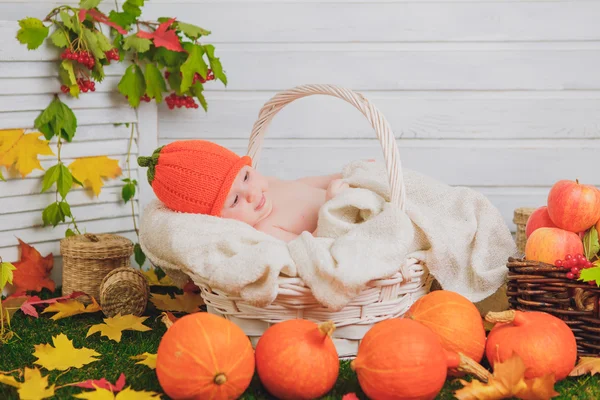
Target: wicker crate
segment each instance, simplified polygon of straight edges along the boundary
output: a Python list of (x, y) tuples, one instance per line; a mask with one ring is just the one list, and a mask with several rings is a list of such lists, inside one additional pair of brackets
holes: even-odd
[(516, 234), (515, 238), (518, 249), (520, 253), (525, 253), (526, 237), (526, 225), (528, 220), (530, 216), (536, 208), (522, 207), (514, 210), (514, 214), (513, 221), (516, 225)]
[(510, 258), (507, 266), (509, 270), (507, 292), (510, 308), (526, 311), (542, 311), (553, 315), (565, 321), (576, 337), (579, 356), (600, 356), (600, 323), (598, 301), (600, 294), (600, 288), (594, 285), (566, 278), (566, 274), (569, 270), (540, 262), (527, 260), (523, 258)]
[(61, 240), (60, 244), (61, 254), (63, 258), (62, 289), (63, 295), (68, 295), (76, 291), (81, 291), (98, 300), (100, 299), (100, 286), (102, 281), (107, 274), (118, 267), (128, 267), (130, 263), (130, 258), (133, 253), (133, 243), (127, 238), (113, 234), (87, 234), (72, 236)]

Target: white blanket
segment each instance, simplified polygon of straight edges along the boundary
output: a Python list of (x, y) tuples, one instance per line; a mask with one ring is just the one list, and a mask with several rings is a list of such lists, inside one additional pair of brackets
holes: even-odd
[(140, 230), (140, 245), (152, 263), (161, 267), (174, 279), (183, 284), (188, 277), (197, 282), (204, 281), (213, 287), (241, 297), (251, 303), (260, 306), (268, 305), (277, 295), (279, 275), (298, 276), (310, 287), (316, 299), (333, 310), (339, 310), (364, 288), (370, 280), (388, 277), (399, 271), (405, 258), (412, 257), (422, 260), (444, 289), (455, 291), (476, 302), (490, 296), (503, 284), (507, 270), (505, 264), (508, 257), (516, 254), (516, 246), (499, 212), (483, 195), (468, 188), (452, 187), (411, 171), (403, 170), (407, 193), (407, 204), (404, 213), (389, 203), (389, 188), (382, 164), (359, 161), (351, 163), (344, 168), (343, 175), (350, 188), (325, 204), (320, 211), (316, 237), (306, 232), (288, 244), (264, 234), (241, 222), (202, 215), (178, 213), (169, 210), (156, 200), (143, 212)]

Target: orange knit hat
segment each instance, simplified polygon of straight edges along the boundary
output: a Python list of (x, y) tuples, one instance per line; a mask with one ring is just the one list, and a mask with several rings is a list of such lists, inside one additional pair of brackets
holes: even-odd
[(175, 211), (219, 216), (229, 191), (238, 172), (245, 166), (251, 166), (252, 162), (251, 158), (247, 156), (241, 157), (226, 148), (211, 142), (203, 140), (187, 140), (185, 141), (176, 141), (156, 149), (151, 157), (138, 157), (138, 164), (143, 167), (148, 167), (148, 180), (159, 200), (163, 202), (167, 207)]

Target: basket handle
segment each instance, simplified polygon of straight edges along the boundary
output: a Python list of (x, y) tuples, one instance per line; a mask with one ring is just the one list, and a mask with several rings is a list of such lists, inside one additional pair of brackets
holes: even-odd
[(254, 124), (250, 137), (247, 154), (253, 159), (254, 168), (257, 167), (265, 132), (276, 114), (288, 104), (297, 99), (317, 94), (329, 95), (345, 100), (356, 108), (368, 119), (380, 142), (383, 152), (391, 190), (391, 202), (404, 210), (406, 197), (400, 156), (394, 135), (388, 122), (378, 109), (374, 106), (361, 94), (348, 89), (333, 85), (317, 84), (299, 86), (279, 93), (266, 102), (260, 111), (258, 119)]

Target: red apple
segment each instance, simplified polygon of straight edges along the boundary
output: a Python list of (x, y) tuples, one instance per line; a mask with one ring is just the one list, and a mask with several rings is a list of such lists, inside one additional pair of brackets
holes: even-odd
[(557, 228), (552, 228), (544, 227), (535, 230), (527, 240), (525, 252), (527, 260), (532, 260), (539, 261), (550, 264), (554, 264), (556, 260), (563, 260), (567, 254), (575, 255), (576, 254), (583, 254), (584, 251), (583, 244), (578, 234)]
[(551, 189), (547, 199), (548, 212), (551, 219), (557, 227), (568, 231), (577, 233), (588, 229), (596, 223), (600, 218), (600, 191), (594, 186), (581, 184), (577, 181), (562, 180), (555, 183)]
[(532, 213), (528, 219), (526, 226), (526, 236), (528, 239), (532, 232), (539, 228), (544, 227), (557, 227), (549, 216), (547, 206), (542, 206), (537, 209)]

